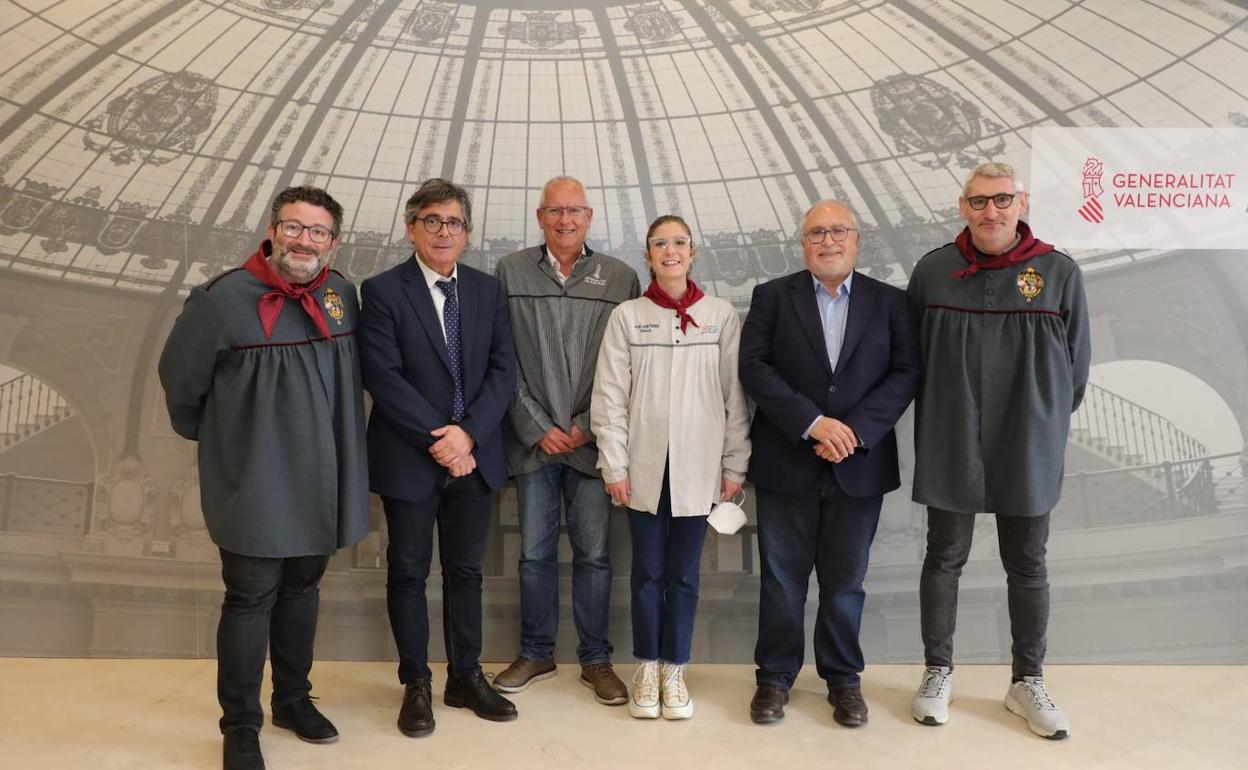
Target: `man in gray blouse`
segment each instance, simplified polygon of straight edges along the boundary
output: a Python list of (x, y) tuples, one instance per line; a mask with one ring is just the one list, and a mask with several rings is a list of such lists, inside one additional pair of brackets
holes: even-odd
[(637, 272), (616, 258), (592, 251), (584, 242), (594, 214), (581, 181), (560, 175), (545, 184), (536, 214), (546, 242), (502, 257), (495, 270), (507, 293), (518, 362), (517, 391), (503, 427), (508, 469), (517, 481), (521, 535), (521, 648), (515, 661), (494, 679), (495, 689), (513, 694), (556, 674), (554, 656), (559, 610), (557, 559), (561, 510), (565, 516), (573, 556), (572, 597), (582, 683), (591, 688), (600, 704), (619, 705), (628, 701), (628, 691), (611, 666), (608, 618), (611, 572), (607, 547), (609, 500), (596, 467), (597, 451), (589, 426), (589, 409), (598, 350), (609, 314), (617, 304), (640, 295)]

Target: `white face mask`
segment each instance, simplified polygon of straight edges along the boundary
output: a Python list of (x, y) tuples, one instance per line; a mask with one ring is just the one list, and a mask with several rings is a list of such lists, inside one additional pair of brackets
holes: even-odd
[(745, 493), (742, 489), (740, 493), (741, 499), (740, 503), (734, 500), (721, 502), (713, 507), (708, 517), (708, 522), (713, 529), (720, 534), (729, 535), (735, 534), (747, 521), (747, 516), (741, 506), (745, 500)]

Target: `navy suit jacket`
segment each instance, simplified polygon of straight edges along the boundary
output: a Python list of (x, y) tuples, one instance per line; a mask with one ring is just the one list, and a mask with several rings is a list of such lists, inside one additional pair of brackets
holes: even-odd
[(801, 436), (820, 414), (839, 419), (855, 431), (864, 446), (833, 467), (839, 487), (853, 498), (881, 495), (900, 486), (894, 425), (917, 393), (921, 375), (918, 326), (904, 291), (857, 272), (853, 277), (843, 342), (835, 372), (830, 368), (812, 277), (806, 270), (756, 286), (740, 340), (739, 375), (745, 390), (758, 406), (751, 428), (752, 449), (748, 477), (757, 487), (790, 494), (814, 490), (824, 461), (815, 455), (812, 441)]
[[(427, 499), (448, 474), (427, 451), (437, 439), (430, 432), (450, 422), (454, 389), (447, 348), (438, 313), (415, 256), (363, 283), (361, 290), (362, 307), (358, 329), (364, 385), (374, 400), (367, 431), (371, 491), (384, 496), (412, 502)], [(465, 417), (459, 424), (474, 440), (477, 469), (491, 489), (496, 490), (507, 480), (500, 427), (515, 391), (516, 364), (504, 290), (496, 277), (459, 263), (457, 289), (460, 308)]]

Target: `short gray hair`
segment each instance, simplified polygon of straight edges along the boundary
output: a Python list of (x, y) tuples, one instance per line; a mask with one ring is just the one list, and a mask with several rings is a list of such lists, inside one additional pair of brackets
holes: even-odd
[(404, 216), (405, 223), (410, 225), (416, 221), (417, 214), (426, 207), (433, 204), (456, 201), (460, 204), (464, 214), (466, 231), (472, 231), (471, 203), (468, 192), (462, 187), (444, 178), (430, 178), (424, 182), (406, 202)]
[(542, 187), (539, 204), (546, 201), (550, 188), (556, 185), (566, 183), (573, 183), (579, 187), (586, 196), (587, 203), (588, 199), (587, 191), (584, 184), (577, 178), (567, 175), (558, 175), (548, 180)]
[(962, 191), (963, 198), (969, 194), (971, 184), (976, 177), (989, 178), (1008, 178), (1013, 182), (1015, 194), (1024, 192), (1025, 188), (1012, 165), (1002, 162), (986, 162), (975, 167), (966, 178)]

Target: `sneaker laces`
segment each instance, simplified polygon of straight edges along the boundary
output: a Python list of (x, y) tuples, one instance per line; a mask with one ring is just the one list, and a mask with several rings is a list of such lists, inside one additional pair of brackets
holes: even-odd
[(664, 665), (662, 689), (666, 700), (673, 700), (678, 704), (682, 705), (688, 702), (689, 698), (687, 689), (684, 679), (684, 665)]
[(1037, 709), (1045, 711), (1058, 711), (1057, 706), (1047, 692), (1043, 678), (1030, 678), (1024, 680), (1023, 684), (1027, 689), (1030, 694)]
[(634, 699), (638, 702), (650, 703), (658, 700), (659, 695), (658, 666), (656, 661), (641, 663), (637, 666), (633, 676), (634, 692)]
[(920, 687), (919, 698), (936, 698), (943, 697), (943, 693), (947, 690), (951, 681), (951, 675), (945, 673), (939, 668), (930, 667), (925, 670), (924, 678)]

